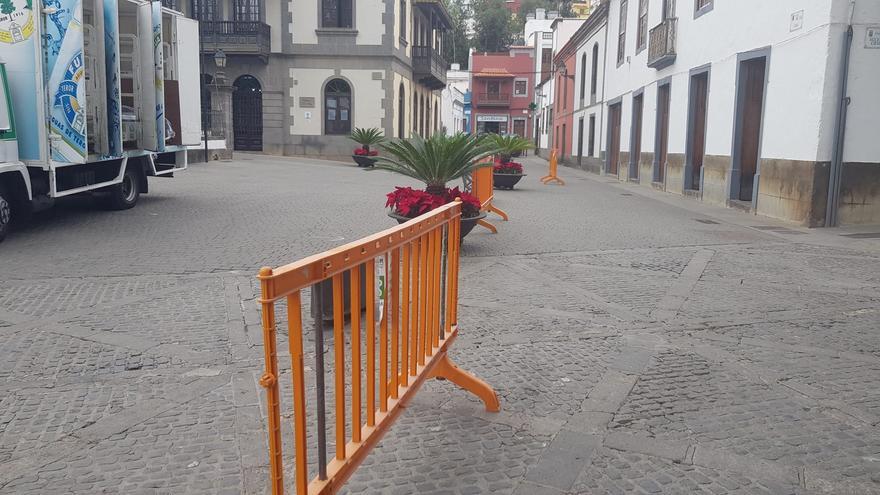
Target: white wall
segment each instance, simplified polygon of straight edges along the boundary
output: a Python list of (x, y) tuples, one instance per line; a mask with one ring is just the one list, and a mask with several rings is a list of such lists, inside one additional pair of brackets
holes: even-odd
[[(823, 118), (822, 98), (828, 98), (824, 93), (831, 5), (833, 0), (739, 0), (735, 2), (716, 0), (712, 11), (694, 19), (693, 2), (686, 0), (677, 1), (678, 26), (675, 64), (658, 71), (647, 66), (647, 48), (636, 54), (637, 2), (629, 1), (625, 57), (623, 64), (617, 68), (617, 41), (620, 0), (612, 0), (609, 13), (608, 59), (606, 78), (606, 102), (623, 95), (621, 150), (628, 151), (631, 113), (631, 95), (634, 90), (645, 87), (642, 151), (653, 151), (656, 108), (656, 80), (671, 77), (671, 100), (669, 153), (684, 153), (686, 138), (689, 70), (707, 64), (711, 64), (706, 151), (708, 155), (730, 155), (733, 135), (737, 58), (738, 53), (770, 46), (762, 152), (762, 157), (813, 161), (830, 159), (820, 145), (820, 123)], [(649, 30), (661, 21), (661, 1), (651, 1), (649, 7)], [(804, 10), (803, 28), (790, 32), (792, 13)]]
[[(604, 73), (606, 52), (605, 48), (607, 32), (607, 27), (604, 23), (578, 47), (576, 54), (575, 87), (575, 99), (574, 104), (576, 109), (573, 116), (572, 134), (570, 138), (572, 144), (572, 155), (577, 157), (578, 143), (578, 123), (580, 118), (584, 118), (583, 135), (583, 156), (589, 156), (589, 121), (591, 115), (595, 116), (595, 136), (593, 157), (600, 157), (603, 148), (605, 135), (602, 131), (605, 113), (604, 104), (605, 77)], [(596, 90), (596, 102), (591, 104), (591, 87), (592, 57), (594, 45), (598, 45)], [(585, 83), (582, 95), (581, 93), (581, 77), (585, 77)], [(585, 64), (581, 63), (586, 55)]]
[(445, 89), (441, 91), (441, 126), (445, 126), (447, 135), (452, 135), (461, 131), (461, 123), (463, 116), (464, 95), (460, 90), (454, 87), (448, 85)]
[[(331, 68), (323, 69), (291, 68), (289, 72), (294, 84), (290, 89), (291, 106), (290, 113), (292, 120), (289, 130), (290, 135), (322, 135), (323, 101), (323, 89), (326, 82), (335, 77), (340, 77), (348, 81), (352, 88), (352, 127), (374, 127), (381, 128), (381, 120), (385, 113), (383, 102), (385, 95), (381, 80), (373, 80), (373, 70), (356, 70), (342, 69), (339, 76), (335, 76), (335, 70)], [(315, 97), (315, 108), (302, 108), (298, 106), (300, 97)]]
[[(362, 45), (380, 45), (385, 31), (385, 26), (382, 21), (382, 15), (385, 11), (385, 0), (357, 0), (353, 2), (354, 14), (354, 28), (358, 31), (356, 43)], [(318, 38), (315, 30), (319, 27), (320, 11), (320, 2), (312, 0), (288, 0), (288, 8), (292, 15), (292, 21), (290, 25), (290, 33), (293, 43), (304, 44), (318, 44)], [(411, 21), (411, 9), (409, 13)]]

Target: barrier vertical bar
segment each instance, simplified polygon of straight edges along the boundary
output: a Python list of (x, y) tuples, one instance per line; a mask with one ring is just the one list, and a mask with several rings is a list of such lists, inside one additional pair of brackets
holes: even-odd
[(391, 254), (391, 273), (389, 287), (390, 310), (389, 315), (389, 329), (391, 333), (390, 342), (391, 347), (390, 366), (390, 397), (394, 399), (398, 399), (399, 357), (400, 350), (399, 343), (400, 324), (399, 321), (400, 291), (400, 249), (394, 249)]
[(360, 332), (361, 307), (360, 302), (360, 265), (350, 269), (350, 298), (351, 332), (352, 388), (352, 442), (361, 442), (361, 355)]
[(433, 275), (434, 284), (432, 298), (434, 302), (434, 317), (432, 329), (433, 343), (433, 347), (439, 347), (441, 312), (442, 311), (440, 298), (441, 292), (441, 280), (440, 276), (441, 260), (441, 245), (442, 241), (441, 230), (435, 229), (433, 234), (434, 236), (434, 252)]
[(433, 256), (434, 252), (433, 239), (433, 234), (430, 232), (425, 235), (426, 241), (426, 251), (424, 273), (426, 280), (423, 296), (426, 305), (424, 318), (425, 322), (425, 329), (422, 335), (423, 339), (422, 357), (423, 361), (429, 356), (432, 343), (432, 333), (433, 315), (434, 311), (432, 298), (433, 288)]
[(402, 284), (401, 329), (401, 360), (400, 383), (404, 386), (408, 386), (409, 382), (409, 348), (408, 344), (410, 339), (409, 328), (410, 290), (411, 269), (410, 256), (410, 244), (407, 244), (402, 247)]
[(283, 493), (283, 481), (282, 448), (280, 426), (280, 393), (277, 379), (278, 375), (275, 326), (274, 300), (271, 299), (272, 293), (270, 286), (270, 282), (267, 278), (273, 276), (273, 269), (266, 267), (260, 270), (261, 286), (262, 323), (263, 331), (265, 367), (265, 371), (260, 381), (261, 385), (266, 388), (268, 420), (270, 433), (269, 437), (270, 457), (270, 474), (273, 493), (278, 494)]
[(412, 296), (413, 302), (412, 307), (410, 361), (410, 375), (415, 376), (416, 374), (418, 362), (419, 330), (419, 309), (420, 301), (419, 297), (420, 275), (420, 259), (421, 253), (418, 238), (410, 243), (412, 250)]
[(317, 430), (318, 450), (318, 479), (327, 480), (326, 435), (326, 419), (324, 359), (323, 330), (323, 296), (320, 283), (312, 285), (312, 296), (316, 301), (317, 315), (314, 320), (315, 341), (316, 387)]
[(336, 407), (336, 441), (335, 450), (337, 459), (344, 460), (346, 455), (345, 420), (346, 416), (345, 405), (345, 347), (344, 324), (343, 273), (333, 275), (332, 281), (333, 291), (334, 333), (334, 361), (335, 379), (334, 392)]
[(447, 225), (446, 234), (446, 242), (444, 246), (446, 255), (445, 258), (443, 278), (445, 286), (444, 289), (444, 322), (442, 332), (442, 338), (446, 338), (451, 329), (451, 300), (452, 302), (451, 292), (453, 287), (451, 279), (454, 250), (452, 243), (453, 233), (454, 235), (452, 223)]
[(382, 299), (382, 314), (378, 315), (380, 319), (379, 354), (379, 412), (387, 412), (388, 396), (387, 386), (388, 360), (388, 334), (389, 304), (388, 291), (390, 282), (387, 276), (387, 259), (385, 263), (385, 272), (381, 275), (385, 277), (385, 289), (381, 295)]
[(367, 343), (366, 358), (367, 362), (366, 367), (366, 375), (367, 382), (366, 387), (367, 401), (366, 405), (367, 419), (367, 425), (371, 426), (375, 425), (375, 261), (371, 259), (366, 262), (367, 291), (366, 292), (366, 337)]
[(293, 398), (294, 413), (293, 417), (295, 450), (295, 487), (297, 493), (306, 493), (308, 481), (307, 463), (306, 418), (304, 366), (302, 335), (301, 292), (297, 291), (291, 295), (287, 297), (288, 313), (288, 339), (291, 358)]
[(419, 289), (419, 342), (420, 348), (418, 354), (418, 365), (425, 365), (425, 357), (424, 348), (427, 341), (426, 336), (427, 319), (428, 314), (427, 309), (427, 293), (428, 275), (427, 271), (428, 261), (428, 247), (427, 236), (425, 234), (419, 238), (420, 246), (420, 265), (419, 270), (420, 274)]

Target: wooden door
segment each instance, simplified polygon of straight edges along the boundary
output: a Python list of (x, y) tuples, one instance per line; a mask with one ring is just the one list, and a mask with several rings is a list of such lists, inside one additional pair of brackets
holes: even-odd
[(262, 113), (262, 91), (259, 83), (253, 76), (245, 75), (237, 78), (234, 84), (232, 115), (233, 115), (234, 149), (244, 151), (262, 151), (262, 136), (263, 132)]
[(610, 107), (610, 123), (611, 133), (609, 145), (609, 174), (617, 175), (619, 166), (620, 150), (621, 118), (621, 104), (617, 104)]
[(525, 120), (514, 120), (513, 125), (513, 134), (519, 137), (525, 137), (525, 124), (526, 124)]
[(700, 174), (704, 159), (705, 151), (706, 118), (707, 110), (708, 74), (704, 73), (693, 76), (691, 83), (691, 97), (692, 119), (691, 130), (691, 147), (690, 151), (691, 163), (691, 185), (693, 190), (699, 190), (700, 186)]
[(744, 95), (741, 119), (740, 168), (740, 182), (739, 199), (743, 201), (752, 201), (754, 179), (757, 169), (763, 107), (766, 59), (764, 57), (742, 62), (741, 79), (744, 89)]
[(668, 84), (658, 87), (658, 127), (656, 148), (656, 152), (658, 163), (658, 176), (657, 180), (660, 182), (665, 182), (665, 175), (668, 156), (669, 115), (670, 107), (670, 86)]
[(641, 152), (643, 113), (643, 95), (641, 94), (633, 98), (633, 112), (632, 133), (631, 162), (633, 165), (630, 172), (630, 180), (638, 180), (640, 171), (639, 165)]

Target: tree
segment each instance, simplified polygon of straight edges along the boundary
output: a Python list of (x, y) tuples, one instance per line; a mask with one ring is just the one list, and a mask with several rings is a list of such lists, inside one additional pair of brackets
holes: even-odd
[(16, 10), (11, 0), (0, 0), (0, 11), (4, 14), (10, 14)]
[(496, 52), (506, 50), (514, 39), (512, 17), (504, 0), (474, 0), (473, 5), (474, 17), (474, 36), (473, 43), (476, 50), (484, 52)]
[(463, 0), (447, 0), (447, 9), (452, 19), (452, 29), (448, 34), (444, 41), (444, 57), (448, 63), (459, 63), (462, 69), (468, 68), (469, 50), (471, 46), (471, 41), (468, 36), (468, 21), (471, 17), (471, 10), (469, 5)]

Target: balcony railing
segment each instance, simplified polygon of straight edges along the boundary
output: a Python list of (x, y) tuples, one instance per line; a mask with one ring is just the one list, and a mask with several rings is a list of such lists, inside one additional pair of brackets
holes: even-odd
[(510, 104), (511, 97), (510, 93), (480, 93), (477, 103), (478, 106), (509, 106)]
[(440, 53), (429, 46), (412, 46), (412, 64), (414, 77), (432, 89), (443, 89), (446, 85), (446, 75), (447, 63)]
[(266, 60), (270, 51), (270, 25), (257, 21), (199, 21), (202, 50), (206, 53), (214, 53), (220, 48), (228, 55), (256, 55)]
[(677, 18), (668, 18), (650, 30), (648, 57), (647, 65), (658, 70), (666, 67), (672, 64), (676, 57), (676, 44)]

